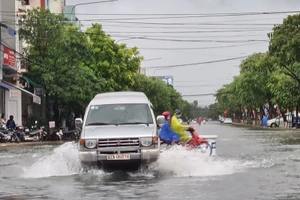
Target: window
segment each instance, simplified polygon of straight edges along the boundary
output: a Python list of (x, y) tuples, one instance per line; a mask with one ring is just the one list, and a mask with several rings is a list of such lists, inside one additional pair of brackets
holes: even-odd
[(23, 1), (25, 5), (30, 5), (29, 2), (29, 0), (25, 0)]
[(108, 105), (98, 105), (90, 106), (89, 111), (87, 118), (86, 125), (102, 125), (111, 124), (115, 125), (130, 124), (153, 124), (153, 119), (148, 104), (110, 104)]

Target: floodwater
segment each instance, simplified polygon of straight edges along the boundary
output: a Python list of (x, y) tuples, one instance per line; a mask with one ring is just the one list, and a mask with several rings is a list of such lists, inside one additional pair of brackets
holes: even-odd
[(223, 125), (217, 122), (208, 122), (207, 124), (195, 127), (200, 134), (210, 135), (218, 135), (217, 144), (217, 156), (207, 158), (195, 152), (189, 152), (179, 148), (162, 153), (158, 162), (153, 164), (150, 171), (141, 170), (136, 172), (120, 172), (106, 173), (98, 169), (83, 170), (78, 162), (76, 145), (71, 142), (60, 145), (26, 146), (0, 147), (0, 199), (9, 199), (13, 200), (26, 199), (70, 199), (74, 200), (81, 199), (148, 199), (195, 199), (200, 200), (205, 199), (240, 200), (292, 200), (300, 198), (300, 147), (294, 138), (298, 136), (296, 131), (290, 131), (263, 129), (259, 130)]

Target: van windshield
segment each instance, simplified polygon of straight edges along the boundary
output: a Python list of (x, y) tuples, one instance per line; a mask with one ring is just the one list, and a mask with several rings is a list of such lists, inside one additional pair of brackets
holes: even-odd
[(86, 123), (87, 126), (92, 125), (115, 125), (138, 124), (152, 124), (154, 123), (152, 117), (148, 104), (109, 104), (107, 105), (96, 105), (90, 106), (87, 118)]

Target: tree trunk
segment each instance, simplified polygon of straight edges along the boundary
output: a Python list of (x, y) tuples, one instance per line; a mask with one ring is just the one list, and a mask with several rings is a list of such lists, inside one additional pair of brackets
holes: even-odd
[(299, 107), (299, 100), (298, 98), (296, 109), (296, 120), (295, 127), (298, 128), (299, 126), (298, 121), (299, 115), (298, 117)]

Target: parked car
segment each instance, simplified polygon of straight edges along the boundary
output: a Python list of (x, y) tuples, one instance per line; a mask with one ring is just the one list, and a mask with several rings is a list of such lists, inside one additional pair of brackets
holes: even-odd
[[(278, 116), (278, 117), (271, 119), (268, 120), (267, 126), (270, 127), (274, 128), (277, 127), (284, 127), (284, 121), (282, 116)], [(292, 121), (292, 115), (288, 116), (290, 115), (287, 115), (287, 119), (290, 124)]]
[(226, 124), (232, 124), (232, 119), (230, 118), (225, 118), (223, 123)]
[[(128, 167), (137, 168), (143, 165), (147, 165), (157, 160), (160, 153), (160, 142), (158, 136), (158, 128), (151, 103), (144, 93), (140, 92), (111, 92), (96, 95), (89, 104), (86, 109), (79, 141), (78, 144), (79, 157), (82, 164), (89, 165), (97, 164), (101, 167), (108, 168)], [(163, 116), (157, 116), (164, 118)]]

